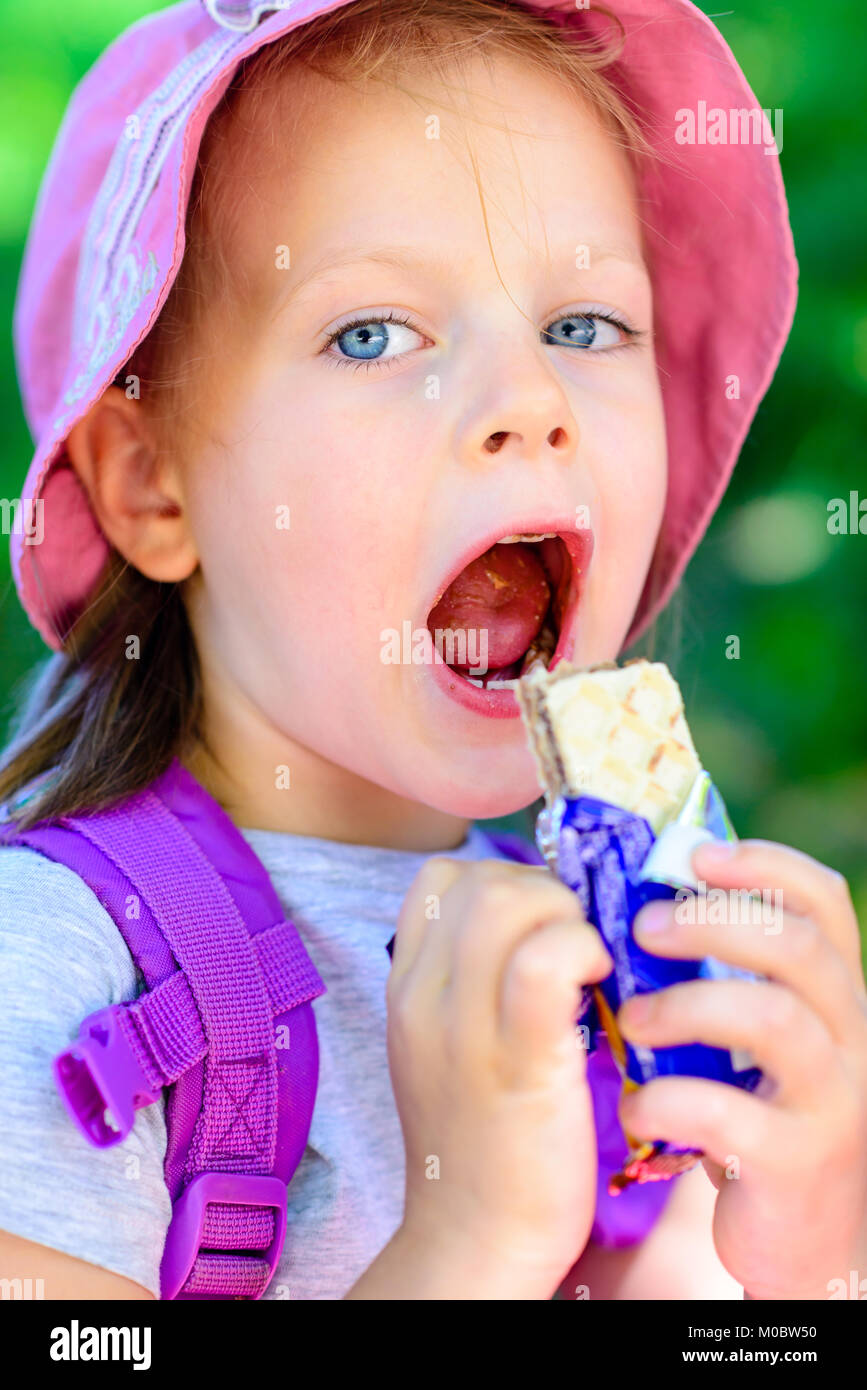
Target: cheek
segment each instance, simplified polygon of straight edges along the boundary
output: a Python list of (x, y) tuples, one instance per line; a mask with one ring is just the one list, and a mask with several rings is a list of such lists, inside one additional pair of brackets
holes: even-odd
[[(297, 668), (300, 661), (329, 667), (379, 663), (381, 629), (401, 618), (413, 581), (419, 517), (424, 515), (421, 474), (409, 467), (404, 431), (392, 431), (356, 412), (350, 422), (317, 410), (310, 398), (303, 409), (286, 410), (284, 417), (265, 425), (252, 419), (243, 449), (234, 449), (231, 457), (205, 466), (192, 501), (196, 538), (215, 611), (234, 614), (234, 645), (263, 641), (280, 666)], [(244, 421), (232, 432), (242, 438)]]
[(617, 556), (618, 568), (629, 573), (647, 568), (655, 543), (664, 510), (667, 486), (667, 474), (664, 441), (657, 441), (646, 435), (639, 450), (628, 455), (623, 454), (611, 468), (608, 483), (601, 491), (602, 539), (609, 553)]
[(648, 357), (635, 381), (635, 387), (617, 412), (616, 431), (607, 451), (605, 474), (600, 484), (608, 542), (629, 569), (648, 566), (664, 510), (667, 485), (667, 455), (665, 415), (655, 364)]
[(604, 445), (597, 451), (594, 471), (595, 504), (590, 508), (597, 546), (587, 585), (580, 641), (580, 658), (589, 662), (615, 659), (632, 620), (651, 563), (665, 507), (667, 484), (667, 462), (664, 411), (658, 389), (652, 386), (632, 400), (609, 425)]

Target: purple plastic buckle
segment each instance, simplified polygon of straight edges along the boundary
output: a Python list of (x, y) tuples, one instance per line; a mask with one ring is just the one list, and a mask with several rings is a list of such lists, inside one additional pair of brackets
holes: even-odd
[(153, 1090), (120, 1026), (119, 1014), (124, 1005), (112, 1005), (90, 1015), (82, 1022), (78, 1039), (53, 1059), (52, 1069), (57, 1089), (64, 1104), (84, 1137), (96, 1147), (110, 1147), (124, 1140), (133, 1128), (136, 1110), (154, 1102), (162, 1089)]
[(255, 1297), (259, 1299), (273, 1277), (284, 1244), (287, 1220), (287, 1185), (282, 1179), (272, 1176), (224, 1173), (208, 1171), (194, 1177), (173, 1205), (173, 1215), (167, 1234), (161, 1266), (161, 1300), (202, 1298), (208, 1295), (181, 1293), (200, 1252), (207, 1206), (211, 1203), (268, 1207), (276, 1209), (274, 1238), (266, 1250), (249, 1252), (234, 1250), (217, 1253), (254, 1257), (268, 1263), (269, 1269), (268, 1279)]

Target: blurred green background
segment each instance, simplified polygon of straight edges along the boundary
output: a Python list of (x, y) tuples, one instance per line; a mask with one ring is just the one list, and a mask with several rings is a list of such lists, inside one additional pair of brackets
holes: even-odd
[[(784, 110), (782, 162), (800, 267), (800, 298), (796, 322), (779, 370), (747, 440), (730, 489), (690, 569), (680, 598), (663, 624), (661, 649), (680, 680), (697, 747), (723, 793), (739, 833), (786, 842), (834, 866), (849, 877), (864, 932), (867, 921), (867, 650), (865, 639), (867, 534), (829, 535), (827, 502), (857, 489), (867, 499), (864, 441), (867, 423), (867, 163), (863, 154), (867, 133), (853, 60), (865, 22), (862, 0), (836, 0), (818, 10), (809, 0), (754, 0), (732, 13), (704, 4), (740, 61), (761, 106)], [(21, 255), (35, 197), (70, 91), (101, 51), (129, 22), (162, 7), (149, 0), (3, 0), (0, 6), (0, 307), (4, 324), (0, 381), (5, 429), (0, 460), (0, 497), (17, 498), (32, 449), (18, 395), (11, 346), (11, 318)], [(45, 649), (23, 616), (11, 581), (6, 538), (0, 545), (0, 716), (6, 724), (16, 683)], [(726, 659), (728, 636), (740, 638), (740, 659)]]

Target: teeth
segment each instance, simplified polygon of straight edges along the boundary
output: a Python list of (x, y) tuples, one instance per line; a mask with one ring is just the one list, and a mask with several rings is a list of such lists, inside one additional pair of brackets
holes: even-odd
[(466, 677), (466, 679), (475, 686), (489, 690), (496, 689), (514, 689), (517, 685), (517, 679), (505, 680), (491, 680), (486, 683), (481, 679)]
[(556, 538), (556, 533), (528, 534), (515, 534), (502, 537), (498, 543), (536, 542), (546, 539), (552, 539)]
[(536, 665), (541, 662), (543, 666), (547, 668), (556, 647), (557, 641), (556, 635), (547, 621), (527, 651), (521, 669), (520, 675), (524, 676)]
[(520, 678), (527, 674), (537, 663), (547, 668), (557, 644), (557, 637), (547, 620), (525, 654), (518, 677), (511, 679), (488, 680), (486, 684), (482, 679), (465, 677), (469, 682), (481, 688), (492, 689), (516, 689)]

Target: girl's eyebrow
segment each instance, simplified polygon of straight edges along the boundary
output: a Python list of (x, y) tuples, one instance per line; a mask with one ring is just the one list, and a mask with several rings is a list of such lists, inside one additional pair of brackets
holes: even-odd
[[(291, 286), (281, 301), (279, 313), (285, 308), (309, 285), (333, 272), (355, 266), (373, 264), (403, 271), (421, 271), (434, 274), (446, 280), (453, 280), (455, 271), (455, 255), (442, 252), (426, 253), (415, 246), (395, 245), (382, 245), (361, 252), (357, 247), (338, 248), (324, 253), (305, 275)], [(640, 252), (628, 246), (611, 244), (607, 246), (585, 242), (576, 244), (569, 253), (574, 256), (580, 250), (584, 252), (591, 268), (604, 261), (615, 260), (631, 265), (646, 273), (646, 266)]]

